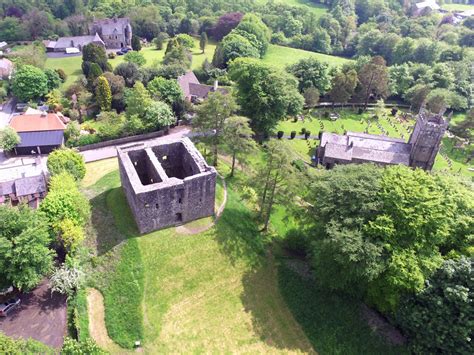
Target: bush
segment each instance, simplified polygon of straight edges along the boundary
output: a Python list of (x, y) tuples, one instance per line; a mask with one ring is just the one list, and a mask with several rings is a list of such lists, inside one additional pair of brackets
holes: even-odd
[(284, 133), (283, 131), (278, 131), (277, 134), (278, 139), (281, 139), (283, 137)]
[(306, 128), (302, 128), (301, 130), (301, 134), (303, 134), (303, 136), (306, 132)]
[(397, 114), (398, 110), (397, 108), (392, 108), (391, 111), (391, 115), (394, 116)]
[(20, 339), (15, 339), (8, 337), (1, 332), (0, 333), (0, 353), (3, 354), (54, 354), (57, 352), (38, 341), (31, 339), (26, 340)]
[(294, 139), (296, 136), (296, 131), (291, 131), (290, 137), (292, 138), (290, 139)]
[(61, 350), (61, 354), (66, 355), (75, 355), (84, 354), (93, 355), (97, 355), (108, 354), (104, 351), (92, 340), (88, 339), (82, 341), (78, 341), (68, 337), (66, 337), (64, 341), (63, 347)]
[(323, 115), (325, 119), (326, 118), (329, 118), (330, 116), (330, 112), (329, 111), (325, 111)]
[(66, 172), (72, 175), (76, 181), (82, 180), (85, 175), (86, 170), (83, 156), (76, 151), (72, 149), (68, 148), (55, 149), (48, 157), (47, 166), (49, 171), (52, 176), (65, 172)]
[(16, 131), (12, 128), (7, 126), (7, 127), (2, 130), (0, 130), (0, 148), (8, 152), (9, 151), (13, 150), (21, 141), (20, 137), (19, 136)]
[(54, 70), (56, 71), (56, 72), (60, 78), (63, 83), (66, 81), (67, 77), (67, 75), (63, 69), (59, 68)]
[(108, 59), (112, 59), (116, 58), (117, 54), (114, 52), (109, 52), (108, 55)]
[(310, 131), (306, 131), (305, 134), (305, 138), (306, 140), (309, 139), (310, 135), (311, 137), (311, 132)]

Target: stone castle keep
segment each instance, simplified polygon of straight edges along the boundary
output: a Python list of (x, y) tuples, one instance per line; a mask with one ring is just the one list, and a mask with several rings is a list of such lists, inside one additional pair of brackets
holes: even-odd
[(117, 148), (118, 152), (120, 174), (122, 186), (140, 233), (146, 233), (163, 228), (182, 224), (200, 218), (210, 216), (214, 214), (216, 176), (216, 170), (207, 164), (199, 152), (187, 137), (175, 140), (164, 140), (158, 143), (151, 144), (143, 143)]
[(418, 115), (416, 123), (408, 142), (402, 139), (379, 135), (374, 135), (363, 133), (347, 132), (343, 135), (324, 132), (320, 133), (320, 145), (316, 151), (317, 162), (327, 168), (331, 168), (337, 164), (364, 163), (373, 163), (381, 165), (392, 165), (401, 164), (426, 170), (431, 170), (440, 147), (441, 141), (447, 129), (448, 121), (443, 118), (443, 114), (434, 114), (422, 109)]

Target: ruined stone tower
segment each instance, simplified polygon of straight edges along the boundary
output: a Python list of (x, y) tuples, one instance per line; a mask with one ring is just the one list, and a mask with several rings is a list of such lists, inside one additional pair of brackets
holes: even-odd
[(177, 139), (162, 140), (158, 143), (141, 143), (117, 148), (119, 161), (120, 174), (122, 186), (140, 233), (147, 233), (155, 230), (188, 222), (200, 218), (214, 215), (215, 187), (217, 174), (215, 169), (207, 164), (199, 152), (188, 138)]
[(421, 168), (425, 170), (431, 170), (440, 147), (441, 141), (445, 133), (448, 126), (448, 120), (443, 119), (443, 113), (435, 114), (429, 112), (422, 108), (419, 113), (415, 126), (408, 143), (411, 144), (409, 166), (414, 167)]

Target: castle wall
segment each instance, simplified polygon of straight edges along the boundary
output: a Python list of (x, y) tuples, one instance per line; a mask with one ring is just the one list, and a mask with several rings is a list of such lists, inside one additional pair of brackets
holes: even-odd
[[(140, 233), (147, 233), (159, 229), (182, 224), (197, 219), (214, 215), (215, 187), (217, 174), (214, 168), (208, 166), (200, 154), (188, 139), (185, 139), (149, 147), (136, 147), (129, 150), (119, 148), (119, 161), (120, 175), (124, 192), (137, 224)], [(174, 162), (185, 167), (187, 176), (180, 178), (168, 176), (166, 166), (162, 165), (160, 159), (164, 162)], [(148, 183), (149, 179), (153, 179), (154, 183)], [(156, 175), (160, 181), (156, 182)]]

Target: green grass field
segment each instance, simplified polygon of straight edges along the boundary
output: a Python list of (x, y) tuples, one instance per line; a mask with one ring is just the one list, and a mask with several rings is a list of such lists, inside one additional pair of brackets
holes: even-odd
[[(304, 353), (326, 352), (330, 349), (349, 354), (365, 353), (369, 354), (390, 353), (394, 350), (374, 335), (359, 315), (360, 311), (357, 303), (321, 291), (305, 313), (307, 302), (300, 302), (301, 297), (308, 297), (313, 290), (297, 275), (285, 277), (284, 261), (268, 252), (269, 238), (261, 235), (251, 213), (233, 186), (238, 182), (228, 181), (228, 202), (223, 215), (214, 228), (196, 235), (180, 235), (173, 227), (139, 237), (121, 188), (115, 158), (105, 161), (87, 164), (87, 174), (82, 186), (93, 204), (92, 238), (99, 254), (94, 263), (92, 285), (103, 293), (106, 310), (105, 317), (108, 333), (120, 345), (131, 349), (134, 341), (141, 339), (145, 353)], [(228, 167), (221, 163), (221, 167), (227, 171)]]
[(474, 9), (474, 4), (456, 4), (452, 3), (454, 4), (444, 4), (441, 6), (443, 10), (444, 9), (450, 11), (465, 11)]
[[(75, 57), (55, 58), (47, 58), (45, 66), (46, 68), (55, 69), (62, 68), (68, 76), (66, 82), (62, 84), (62, 88), (66, 88), (78, 79), (82, 72), (81, 66), (82, 62), (82, 56), (73, 56)], [(199, 40), (195, 38), (195, 47), (192, 51), (193, 54), (192, 69), (200, 68), (206, 58), (211, 62), (216, 46), (214, 43), (209, 43), (204, 54), (203, 54), (199, 48)], [(154, 46), (143, 47), (141, 51), (147, 61), (146, 66), (151, 66), (155, 64), (160, 64), (164, 56), (166, 45), (165, 45), (163, 50), (157, 51)], [(124, 61), (124, 56), (118, 56), (114, 59), (110, 59), (109, 61), (113, 67), (115, 67)]]
[(281, 68), (295, 63), (302, 59), (313, 57), (332, 66), (338, 66), (350, 61), (350, 59), (319, 53), (312, 52), (294, 48), (286, 47), (275, 45), (270, 45), (267, 52), (262, 60), (265, 63), (274, 65)]
[[(276, 3), (283, 3), (287, 5), (298, 7), (301, 7), (307, 9), (311, 12), (319, 17), (320, 16), (326, 13), (328, 9), (325, 5), (321, 4), (317, 4), (313, 2), (310, 0), (275, 0)], [(266, 3), (268, 1), (264, 0), (259, 0), (261, 4), (262, 3)]]
[[(313, 115), (306, 113), (304, 121), (299, 120), (295, 122), (292, 120), (281, 121), (276, 129), (283, 131), (285, 135), (290, 135), (291, 131), (296, 131), (299, 135), (303, 127), (317, 137), (320, 131), (330, 132), (342, 134), (346, 131), (365, 132), (368, 128), (368, 133), (373, 134), (383, 134), (382, 130), (370, 118), (374, 113), (368, 112), (360, 115), (348, 109), (335, 109), (340, 114), (340, 118), (335, 121), (323, 117), (323, 110), (315, 110)], [(434, 170), (446, 170), (453, 173), (458, 173), (470, 177), (474, 176), (473, 172), (468, 170), (469, 165), (465, 164), (467, 156), (461, 149), (453, 149), (454, 140), (445, 136), (441, 149), (442, 154), (438, 154), (434, 166)], [(401, 121), (387, 114), (386, 118), (377, 120), (384, 131), (392, 137), (402, 138), (408, 141), (410, 135), (407, 129), (415, 123), (412, 121)], [(312, 161), (310, 156), (314, 155), (318, 141), (314, 140), (309, 140), (293, 139), (295, 140), (284, 140), (293, 150), (298, 157), (308, 162)], [(462, 115), (456, 115), (452, 120), (457, 120), (461, 119)], [(448, 159), (451, 161), (451, 167), (449, 166)]]

